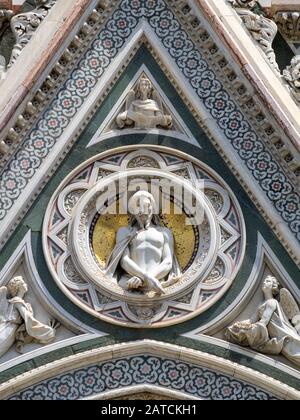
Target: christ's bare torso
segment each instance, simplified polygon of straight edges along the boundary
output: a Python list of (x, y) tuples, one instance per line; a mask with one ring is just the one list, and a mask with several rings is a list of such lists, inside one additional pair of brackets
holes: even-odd
[(134, 238), (129, 246), (130, 256), (133, 261), (143, 270), (150, 272), (156, 271), (157, 267), (162, 263), (164, 243), (165, 243), (165, 238), (163, 233), (162, 228), (150, 228), (147, 230), (143, 230), (137, 233), (136, 237)]
[[(125, 250), (121, 262), (121, 266), (125, 272), (119, 283), (124, 289), (154, 288), (158, 288), (161, 281), (168, 277), (172, 269), (172, 263), (174, 248), (172, 232), (163, 227), (151, 225), (148, 229), (142, 229), (137, 230), (135, 235)], [(132, 233), (131, 228), (123, 228), (118, 231), (117, 241), (120, 242)]]

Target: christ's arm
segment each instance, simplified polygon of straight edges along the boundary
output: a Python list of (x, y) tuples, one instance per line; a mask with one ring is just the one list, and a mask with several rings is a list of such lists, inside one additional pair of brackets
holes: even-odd
[(164, 237), (164, 244), (162, 260), (161, 264), (159, 265), (155, 271), (154, 270), (153, 276), (159, 280), (162, 280), (166, 278), (170, 273), (172, 269), (173, 264), (174, 246), (174, 241), (173, 234), (168, 229), (164, 229), (163, 233)]
[[(133, 277), (137, 277), (144, 281), (146, 274), (132, 259), (131, 260), (129, 245), (125, 250), (121, 259), (120, 264), (124, 271), (128, 274)], [(117, 243), (121, 243), (124, 239), (128, 234), (128, 229), (126, 228), (122, 228), (118, 231), (117, 238)]]
[(125, 272), (133, 277), (137, 277), (141, 279), (142, 280), (144, 280), (146, 276), (146, 273), (142, 270), (140, 268), (130, 257), (130, 252), (128, 247), (125, 251), (121, 260), (121, 266)]

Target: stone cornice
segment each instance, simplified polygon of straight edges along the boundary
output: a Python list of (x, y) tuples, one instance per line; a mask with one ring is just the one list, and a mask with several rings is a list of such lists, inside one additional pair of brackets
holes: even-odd
[(290, 150), (294, 150), (295, 157), (299, 165), (299, 163), (300, 141), (300, 111), (276, 74), (268, 69), (265, 60), (253, 51), (245, 38), (246, 32), (242, 33), (242, 26), (238, 25), (234, 15), (235, 11), (230, 12), (225, 4), (225, 0), (221, 6), (219, 0), (196, 0), (196, 4), (200, 11), (206, 18), (217, 35), (223, 42), (226, 47), (231, 53), (233, 58), (239, 66), (242, 73), (251, 84), (255, 91), (258, 97), (264, 105), (266, 110), (270, 113), (286, 135), (282, 140), (285, 144), (285, 147)]
[[(91, 0), (63, 0), (58, 0), (49, 15), (40, 26), (36, 34), (37, 41), (33, 41), (27, 46), (28, 54), (24, 53), (18, 60), (18, 63), (13, 66), (8, 73), (5, 82), (5, 90), (2, 86), (2, 94), (0, 100), (0, 134), (2, 139), (8, 124), (11, 124), (12, 121), (17, 122), (17, 118), (22, 109), (27, 108), (29, 116), (35, 114), (33, 106), (27, 106), (26, 99), (32, 95), (32, 91), (45, 72), (49, 73), (49, 64), (58, 52), (82, 15), (87, 6), (90, 4)], [(11, 141), (14, 142), (14, 132), (11, 132)], [(22, 129), (22, 119), (17, 123)]]

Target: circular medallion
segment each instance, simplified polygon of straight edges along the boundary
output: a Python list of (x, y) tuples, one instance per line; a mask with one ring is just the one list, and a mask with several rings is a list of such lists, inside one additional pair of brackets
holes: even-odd
[(242, 214), (237, 201), (228, 187), (213, 171), (199, 161), (191, 160), (185, 155), (165, 148), (148, 146), (142, 149), (128, 147), (100, 155), (83, 164), (64, 181), (51, 199), (45, 218), (43, 232), (43, 246), (48, 266), (58, 285), (73, 302), (96, 317), (120, 325), (144, 328), (155, 328), (182, 322), (206, 310), (219, 300), (232, 284), (242, 262), (245, 245), (245, 230)]

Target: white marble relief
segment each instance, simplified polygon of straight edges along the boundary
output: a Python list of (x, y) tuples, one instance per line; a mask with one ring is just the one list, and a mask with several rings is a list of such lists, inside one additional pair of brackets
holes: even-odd
[(133, 291), (154, 291), (159, 294), (165, 294), (164, 285), (170, 285), (175, 283), (179, 279), (181, 272), (175, 253), (173, 235), (171, 231), (161, 225), (157, 213), (155, 200), (152, 194), (145, 191), (139, 191), (130, 199), (129, 206), (129, 211), (133, 218), (131, 225), (120, 229), (117, 234), (117, 241), (116, 246), (108, 262), (106, 269), (106, 273), (111, 276), (115, 276), (119, 265), (123, 272), (119, 281), (119, 285), (126, 290)]
[[(232, 284), (242, 262), (245, 250), (245, 228), (242, 214), (237, 201), (225, 183), (207, 167), (198, 161), (188, 161), (186, 155), (159, 147), (153, 151), (150, 146), (145, 148), (127, 147), (103, 154), (82, 165), (63, 182), (50, 201), (45, 217), (43, 231), (43, 245), (46, 261), (55, 281), (67, 297), (81, 308), (96, 317), (120, 325), (150, 328), (177, 323), (203, 312), (219, 299)], [(167, 192), (148, 188), (152, 185), (173, 185), (173, 189)], [(183, 202), (183, 195), (174, 195), (177, 190), (183, 191), (193, 199)], [(162, 196), (174, 210), (165, 212), (162, 203)], [(142, 183), (143, 188), (136, 188), (136, 180)], [(115, 211), (119, 205), (122, 212)]]
[(139, 79), (136, 91), (131, 89), (126, 101), (126, 110), (118, 115), (116, 121), (119, 128), (130, 127), (134, 126), (137, 129), (151, 129), (159, 126), (169, 130), (172, 126), (172, 115), (164, 115), (163, 104), (158, 92), (154, 88), (149, 78), (143, 76)]
[[(290, 292), (284, 288), (280, 290), (279, 282), (272, 276), (268, 276), (263, 283), (264, 303), (260, 306), (252, 319), (237, 322), (227, 329), (226, 336), (229, 341), (242, 346), (247, 347), (264, 354), (275, 355), (282, 355), (300, 367), (300, 313), (298, 305)], [(279, 296), (278, 300), (275, 298)]]
[(15, 344), (18, 352), (22, 353), (24, 345), (34, 342), (41, 344), (49, 344), (54, 341), (57, 329), (60, 325), (54, 321), (50, 321), (49, 325), (45, 325), (35, 318), (32, 306), (23, 299), (28, 291), (27, 285), (21, 276), (18, 276), (9, 281), (7, 285), (0, 288), (0, 358)]

